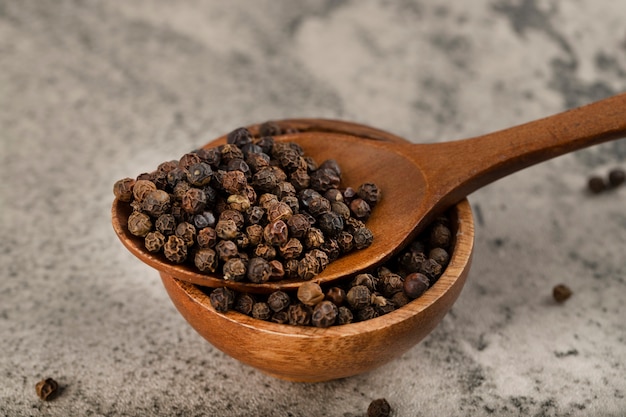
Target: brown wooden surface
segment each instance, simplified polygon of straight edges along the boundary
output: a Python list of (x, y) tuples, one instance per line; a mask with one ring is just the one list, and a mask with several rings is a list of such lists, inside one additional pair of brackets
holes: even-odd
[(461, 292), (470, 268), (473, 246), (474, 231), (472, 214), (468, 200), (462, 200), (452, 212), (452, 224), (456, 241), (449, 265), (434, 286), (419, 298), (391, 313), (367, 321), (322, 329), (311, 327), (284, 325), (258, 320), (234, 311), (219, 313), (214, 310), (207, 295), (196, 285), (175, 279), (166, 273), (161, 273), (163, 283), (175, 306), (193, 328), (214, 346), (234, 358), (277, 378), (301, 382), (319, 382), (356, 375), (376, 368), (398, 357), (421, 340), (433, 330), (449, 310)]

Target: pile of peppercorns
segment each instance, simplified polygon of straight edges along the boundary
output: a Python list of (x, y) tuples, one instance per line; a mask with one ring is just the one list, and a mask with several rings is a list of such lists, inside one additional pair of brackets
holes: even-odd
[(326, 327), (367, 320), (386, 314), (405, 305), (420, 296), (437, 281), (449, 263), (453, 240), (448, 218), (440, 217), (435, 221), (403, 251), (393, 259), (375, 271), (357, 275), (353, 278), (323, 285), (310, 281), (303, 283), (295, 293), (279, 290), (266, 295), (237, 292), (225, 287), (204, 290), (209, 296), (213, 308), (219, 312), (227, 312), (231, 309), (258, 319), (284, 324), (307, 326)]
[(153, 172), (117, 181), (113, 188), (116, 198), (133, 207), (127, 223), (129, 232), (144, 239), (145, 247), (150, 252), (163, 254), (170, 263), (179, 264), (186, 262), (194, 265), (200, 272), (220, 275), (226, 280), (262, 283), (272, 280), (291, 279), (310, 280), (341, 255), (370, 246), (374, 235), (364, 224), (381, 197), (380, 189), (374, 183), (365, 183), (356, 188), (341, 188), (341, 169), (335, 160), (327, 160), (318, 165), (297, 143), (275, 141), (274, 136), (282, 133), (278, 124), (268, 122), (260, 126), (260, 134), (255, 138), (247, 128), (239, 128), (227, 135), (227, 143), (217, 147), (201, 149), (185, 154), (177, 161), (164, 162)]

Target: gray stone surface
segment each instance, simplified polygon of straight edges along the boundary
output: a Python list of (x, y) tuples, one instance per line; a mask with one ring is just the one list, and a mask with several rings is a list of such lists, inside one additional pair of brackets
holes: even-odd
[[(328, 117), (366, 123), (418, 141), (433, 142), (480, 135), (626, 90), (626, 2), (607, 0), (516, 0), (288, 1), (222, 2), (143, 0), (133, 2), (0, 0), (0, 416), (134, 416), (157, 415), (273, 416), (362, 416), (373, 398), (387, 397), (397, 416), (626, 416), (626, 261), (626, 187), (594, 198), (584, 191), (587, 177), (626, 164), (626, 142), (621, 140), (564, 156), (501, 180), (469, 196), (477, 218), (475, 263), (466, 286), (454, 309), (428, 338), (393, 363), (370, 373), (330, 383), (300, 384), (275, 380), (229, 358), (200, 338), (173, 308), (155, 272), (132, 257), (117, 240), (109, 224), (113, 181), (144, 172), (240, 125), (288, 117)], [(44, 403), (35, 396), (34, 383), (49, 375), (64, 387), (58, 399)], [(551, 288), (562, 281), (571, 287), (575, 295), (562, 306), (551, 301)]]

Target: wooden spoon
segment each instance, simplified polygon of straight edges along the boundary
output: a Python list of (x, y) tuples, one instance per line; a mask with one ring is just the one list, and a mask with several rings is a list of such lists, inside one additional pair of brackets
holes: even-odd
[[(442, 143), (426, 144), (395, 143), (380, 141), (365, 141), (356, 136), (329, 132), (306, 132), (283, 136), (280, 140), (297, 142), (307, 153), (319, 161), (332, 158), (338, 161), (344, 173), (343, 182), (353, 186), (366, 182), (375, 182), (382, 191), (383, 197), (366, 224), (375, 235), (373, 244), (367, 249), (356, 251), (333, 262), (313, 280), (321, 283), (352, 275), (381, 264), (395, 254), (438, 215), (474, 191), (511, 173), (569, 152), (626, 136), (626, 94), (622, 94), (546, 118), (475, 138)], [(263, 284), (233, 283), (174, 267), (165, 272), (180, 279), (202, 285), (215, 286), (227, 285), (242, 291), (259, 292), (297, 288), (302, 281), (282, 281)]]

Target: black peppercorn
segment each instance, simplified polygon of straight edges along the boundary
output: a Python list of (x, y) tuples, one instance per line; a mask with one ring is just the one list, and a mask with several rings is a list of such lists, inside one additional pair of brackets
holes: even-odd
[(346, 295), (346, 300), (352, 309), (357, 310), (363, 309), (365, 307), (370, 305), (371, 299), (371, 292), (366, 286), (362, 285), (358, 285), (350, 288)]
[(608, 178), (608, 182), (610, 187), (614, 188), (626, 182), (626, 171), (623, 169), (619, 168), (615, 168), (610, 171), (609, 170)]
[(341, 232), (337, 237), (336, 239), (339, 247), (342, 253), (349, 253), (354, 247), (354, 239), (353, 235), (347, 232)]
[(212, 248), (216, 245), (217, 241), (217, 235), (214, 229), (210, 227), (206, 227), (199, 230), (196, 236), (196, 242), (200, 248)]
[(239, 194), (243, 192), (248, 184), (245, 174), (240, 171), (236, 170), (225, 172), (222, 176), (221, 181), (221, 185), (225, 191), (229, 194)]
[(329, 212), (321, 215), (318, 219), (318, 226), (321, 231), (326, 235), (330, 237), (336, 237), (339, 233), (343, 231), (344, 225), (344, 221), (343, 217), (338, 214), (334, 212)]
[(184, 262), (187, 256), (188, 248), (183, 239), (174, 235), (170, 235), (164, 245), (163, 251), (167, 259), (172, 262), (177, 264)]
[(239, 234), (239, 230), (234, 220), (229, 219), (227, 220), (219, 220), (216, 225), (215, 229), (217, 236), (221, 239), (228, 240), (232, 240), (236, 238)]
[(341, 249), (336, 239), (327, 239), (319, 248), (324, 251), (327, 255), (329, 262), (332, 262), (339, 258), (341, 254)]
[(430, 282), (430, 286), (434, 284), (441, 274), (443, 269), (441, 265), (432, 259), (426, 259), (422, 264), (419, 272), (424, 275), (427, 276)]
[(374, 208), (381, 198), (381, 193), (379, 189), (376, 184), (370, 183), (361, 184), (357, 190), (357, 195), (362, 199), (367, 202), (370, 207)]
[(402, 291), (404, 286), (404, 282), (400, 276), (394, 273), (386, 274), (380, 278), (380, 285), (382, 294), (386, 297), (391, 298), (395, 294)]
[(335, 324), (337, 325), (341, 325), (348, 324), (353, 322), (354, 318), (353, 314), (350, 309), (344, 306), (339, 306), (338, 309), (338, 313)]
[(233, 144), (240, 148), (252, 142), (252, 135), (248, 129), (243, 127), (240, 127), (230, 132), (227, 136), (227, 144)]
[(402, 291), (394, 294), (390, 299), (390, 301), (394, 304), (396, 308), (399, 308), (407, 304), (411, 301), (410, 300), (406, 294)]
[(207, 163), (203, 162), (199, 162), (190, 166), (187, 170), (187, 179), (190, 184), (197, 187), (202, 187), (207, 185), (211, 182), (212, 172), (211, 166)]
[(310, 175), (310, 187), (319, 192), (324, 192), (330, 189), (334, 188), (338, 188), (341, 180), (339, 175), (333, 169), (327, 168), (321, 166)]
[(336, 305), (330, 301), (322, 301), (314, 306), (311, 318), (311, 322), (314, 326), (324, 328), (332, 326), (335, 322), (337, 318), (338, 313), (338, 309)]
[(214, 213), (210, 211), (204, 211), (204, 212), (197, 214), (192, 217), (192, 221), (194, 225), (197, 229), (202, 229), (208, 227), (214, 227), (216, 223), (216, 219)]
[(201, 162), (200, 156), (195, 153), (191, 152), (183, 155), (180, 159), (178, 163), (178, 167), (182, 169), (186, 170), (191, 166), (200, 162)]
[(264, 240), (267, 244), (276, 246), (284, 244), (288, 239), (288, 228), (286, 223), (282, 220), (277, 220), (267, 224), (264, 229), (263, 234)]
[(213, 168), (218, 168), (221, 162), (221, 153), (219, 148), (203, 148), (196, 151), (196, 155), (197, 154), (201, 160), (209, 164)]
[(304, 239), (304, 243), (305, 247), (309, 249), (318, 248), (324, 244), (325, 240), (323, 233), (320, 229), (314, 227), (310, 227), (306, 234)]
[(391, 407), (387, 400), (383, 398), (377, 399), (371, 402), (367, 410), (367, 417), (389, 417), (391, 414)]
[(263, 166), (256, 171), (252, 177), (251, 182), (254, 188), (262, 192), (268, 193), (273, 191), (279, 183), (275, 170), (270, 166)]
[(235, 299), (235, 295), (233, 291), (226, 287), (221, 287), (215, 289), (211, 292), (209, 296), (212, 307), (218, 312), (222, 313), (226, 312), (232, 308), (234, 304)]
[(144, 244), (147, 250), (151, 252), (159, 252), (163, 247), (165, 243), (165, 236), (161, 233), (157, 231), (148, 233), (145, 237)]
[(289, 231), (289, 235), (296, 238), (303, 238), (311, 227), (311, 225), (307, 217), (303, 214), (295, 214), (287, 219), (287, 224)]
[(131, 178), (125, 178), (120, 180), (119, 180), (114, 184), (113, 188), (113, 192), (116, 198), (123, 202), (130, 202), (133, 197), (133, 187), (135, 183), (135, 180)]
[(290, 206), (283, 202), (277, 202), (270, 205), (267, 210), (267, 218), (269, 223), (279, 220), (287, 221), (293, 214), (293, 212), (290, 207)]
[(429, 258), (435, 261), (440, 265), (443, 267), (447, 266), (447, 265), (449, 261), (449, 256), (448, 251), (442, 248), (434, 248), (430, 250), (429, 254)]
[(196, 237), (196, 228), (191, 224), (187, 222), (182, 222), (177, 225), (175, 232), (175, 235), (182, 239), (185, 243), (188, 248), (194, 245)]
[(250, 315), (252, 311), (252, 308), (255, 302), (254, 298), (250, 295), (245, 293), (239, 293), (236, 297), (233, 309), (243, 314)]
[(320, 270), (320, 265), (318, 260), (311, 252), (307, 252), (299, 261), (297, 271), (299, 279), (307, 281), (311, 280), (314, 276), (318, 274)]
[(192, 214), (196, 214), (202, 212), (206, 207), (207, 203), (207, 199), (204, 190), (196, 188), (189, 188), (185, 193), (182, 198), (181, 202), (181, 206), (185, 212)]
[(305, 305), (299, 303), (297, 304), (291, 304), (288, 308), (288, 323), (291, 325), (296, 325), (305, 326), (310, 324), (311, 320), (311, 309)]
[(607, 189), (607, 185), (603, 177), (597, 176), (593, 176), (588, 179), (588, 188), (592, 193), (597, 194), (601, 193)]
[(133, 197), (135, 201), (141, 203), (147, 194), (158, 189), (152, 181), (146, 180), (141, 179), (137, 180), (133, 186)]
[(275, 122), (273, 121), (266, 121), (259, 126), (259, 132), (260, 136), (264, 137), (271, 136), (276, 136), (281, 134), (281, 129), (279, 125)]
[(261, 243), (255, 247), (254, 251), (254, 255), (258, 257), (260, 257), (268, 261), (269, 261), (275, 258), (277, 253), (275, 248), (269, 244)]
[(309, 306), (313, 306), (325, 299), (324, 298), (324, 294), (319, 284), (312, 282), (306, 282), (301, 285), (298, 289), (297, 294), (297, 298), (304, 304)]
[(227, 240), (221, 240), (216, 243), (215, 250), (219, 258), (222, 262), (226, 262), (229, 259), (239, 257), (239, 253), (238, 249), (236, 245), (233, 241)]
[(281, 280), (285, 278), (285, 268), (282, 262), (276, 259), (274, 259), (269, 261), (269, 264), (271, 269), (270, 278), (268, 278), (272, 281), (276, 281)]
[(256, 173), (260, 169), (264, 167), (268, 167), (270, 164), (270, 157), (265, 153), (249, 153), (245, 160), (252, 172), (252, 174)]
[(363, 273), (356, 275), (350, 285), (353, 287), (361, 285), (366, 286), (372, 293), (376, 290), (378, 283), (378, 278), (371, 274), (367, 273)]
[(404, 284), (404, 292), (410, 299), (414, 299), (420, 296), (427, 290), (430, 285), (429, 278), (423, 274), (419, 273), (412, 273), (405, 277)]
[(35, 388), (36, 392), (38, 396), (41, 400), (46, 401), (52, 400), (58, 395), (59, 391), (59, 385), (54, 379), (50, 378), (46, 378), (36, 383)]
[(282, 258), (287, 260), (290, 259), (295, 259), (299, 258), (302, 253), (303, 249), (302, 243), (298, 239), (294, 238), (290, 238), (288, 241), (278, 247), (278, 251)]
[(442, 223), (438, 223), (433, 226), (430, 235), (430, 240), (429, 242), (431, 247), (449, 248), (451, 242), (451, 238), (452, 238), (450, 229)]
[(128, 229), (130, 233), (136, 236), (145, 237), (152, 229), (152, 222), (150, 218), (147, 214), (140, 212), (135, 211), (129, 216), (128, 221)]
[(354, 247), (358, 250), (364, 249), (368, 247), (372, 244), (373, 240), (373, 234), (370, 229), (366, 227), (362, 227), (353, 233), (354, 239)]
[(248, 266), (247, 277), (250, 282), (257, 283), (263, 283), (268, 281), (272, 272), (271, 267), (267, 260), (260, 257), (253, 257), (248, 261)]
[(221, 154), (221, 164), (227, 165), (230, 160), (235, 159), (244, 159), (243, 153), (239, 147), (231, 143), (227, 143), (219, 147)]
[(237, 194), (233, 195), (230, 195), (227, 199), (228, 206), (231, 210), (243, 213), (247, 211), (251, 206), (250, 199), (244, 195)]
[(263, 302), (255, 302), (252, 308), (251, 315), (254, 319), (265, 320), (269, 320), (272, 315), (272, 311), (269, 307), (267, 303)]
[(281, 311), (273, 313), (270, 319), (270, 321), (271, 321), (278, 324), (287, 324), (289, 321), (289, 315), (287, 310), (283, 310), (285, 311)]
[(222, 268), (223, 276), (224, 280), (237, 281), (242, 281), (246, 276), (247, 271), (246, 264), (241, 258), (229, 258), (224, 264)]
[(269, 295), (267, 302), (272, 311), (279, 312), (287, 309), (291, 302), (289, 295), (283, 291), (275, 291)]
[(202, 272), (207, 272), (211, 273), (215, 272), (218, 266), (218, 258), (216, 253), (213, 249), (207, 248), (203, 248), (196, 251), (194, 257), (194, 263), (197, 268)]
[(564, 284), (559, 284), (555, 286), (554, 285), (552, 294), (555, 301), (559, 303), (563, 303), (564, 302), (571, 297), (572, 293), (571, 289), (567, 286)]
[(331, 212), (331, 206), (329, 200), (321, 196), (318, 196), (311, 198), (308, 205), (308, 209), (309, 213), (315, 217), (318, 217), (325, 213)]
[(351, 211), (356, 218), (362, 220), (366, 220), (370, 217), (371, 213), (371, 208), (369, 204), (365, 200), (361, 198), (356, 198), (350, 202), (349, 206)]

